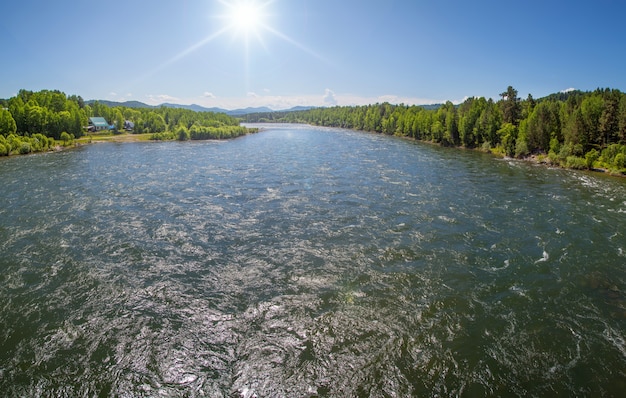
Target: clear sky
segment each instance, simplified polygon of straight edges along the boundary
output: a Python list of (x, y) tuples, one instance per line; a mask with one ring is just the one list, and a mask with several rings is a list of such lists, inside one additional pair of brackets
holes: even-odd
[(259, 105), (281, 110), (298, 105), (351, 105), (381, 102), (420, 104), (450, 101), (459, 102), (470, 96), (496, 97), (511, 84), (523, 98), (530, 93), (536, 98), (571, 88), (590, 90), (603, 86), (626, 91), (626, 0), (524, 0), (254, 0), (65, 0), (53, 1), (22, 0), (4, 2), (0, 7), (0, 98), (12, 97), (22, 88), (30, 90), (56, 89), (88, 99), (136, 100), (151, 104), (167, 102), (233, 109)]

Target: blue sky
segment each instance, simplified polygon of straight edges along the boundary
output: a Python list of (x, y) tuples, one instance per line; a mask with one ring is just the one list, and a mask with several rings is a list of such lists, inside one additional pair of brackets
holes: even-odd
[(136, 100), (152, 104), (168, 102), (214, 106), (230, 109), (261, 105), (280, 110), (297, 105), (351, 105), (383, 102), (421, 104), (447, 101), (459, 102), (470, 96), (496, 97), (511, 84), (525, 98), (530, 92), (535, 98), (570, 88), (585, 90), (606, 87), (626, 90), (626, 32), (624, 28), (625, 0), (564, 1), (548, 0), (509, 1), (505, 0), (382, 0), (258, 0), (252, 4), (254, 28), (246, 31), (238, 26), (232, 14), (244, 0), (168, 0), (46, 1), (22, 0), (6, 2), (0, 8), (0, 47), (3, 53), (0, 68), (0, 98), (9, 98), (23, 88), (31, 90), (56, 89), (88, 99)]

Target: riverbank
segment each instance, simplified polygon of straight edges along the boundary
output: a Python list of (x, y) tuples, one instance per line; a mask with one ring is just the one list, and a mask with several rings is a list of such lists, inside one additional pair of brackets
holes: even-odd
[(87, 135), (75, 140), (76, 143), (81, 144), (86, 144), (94, 142), (134, 142), (149, 141), (152, 134), (148, 133), (144, 134), (139, 134), (123, 133), (125, 134), (101, 135)]
[(560, 164), (551, 162), (549, 157), (543, 153), (538, 155), (531, 155), (526, 157), (520, 158), (510, 158), (512, 159), (529, 162), (531, 163), (548, 167), (557, 168), (567, 170), (580, 170), (604, 174), (617, 177), (626, 177), (626, 173), (622, 171), (608, 169), (608, 168), (595, 167), (578, 169), (580, 168), (567, 167)]
[[(580, 169), (578, 168), (567, 167), (561, 164), (552, 162), (547, 154), (534, 154), (518, 158), (507, 156), (502, 151), (498, 151), (491, 148), (487, 150), (481, 147), (475, 148), (470, 148), (462, 146), (447, 146), (447, 148), (459, 150), (479, 151), (491, 155), (496, 158), (530, 163), (546, 167), (555, 168), (566, 170), (580, 170), (603, 174), (616, 177), (626, 178), (626, 172), (622, 171), (613, 170), (606, 168), (599, 167), (585, 168)], [(418, 139), (406, 136), (396, 135), (395, 137), (408, 140), (409, 141), (422, 143), (437, 146), (443, 146), (439, 143), (431, 141)], [(349, 129), (352, 131), (363, 132), (362, 130)], [(377, 135), (382, 133), (373, 133)]]

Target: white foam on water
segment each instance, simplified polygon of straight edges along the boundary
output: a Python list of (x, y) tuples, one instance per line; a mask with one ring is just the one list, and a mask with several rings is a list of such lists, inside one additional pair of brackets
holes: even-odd
[(622, 355), (626, 360), (626, 340), (623, 335), (609, 326), (605, 323), (606, 328), (603, 333), (605, 339), (615, 347), (619, 351)]
[(539, 259), (535, 261), (535, 264), (542, 262), (545, 262), (549, 260), (549, 255), (544, 249), (543, 251), (542, 258)]

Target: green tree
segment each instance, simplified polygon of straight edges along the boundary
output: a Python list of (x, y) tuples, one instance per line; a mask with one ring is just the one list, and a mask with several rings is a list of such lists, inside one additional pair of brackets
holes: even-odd
[(122, 131), (124, 128), (124, 117), (121, 110), (119, 108), (115, 110), (115, 114), (114, 123), (116, 131)]
[(477, 128), (475, 133), (477, 141), (477, 146), (481, 146), (484, 142), (488, 142), (494, 147), (499, 143), (500, 138), (498, 132), (502, 125), (502, 113), (499, 107), (492, 99), (489, 99), (484, 110), (482, 111)]
[(536, 102), (532, 95), (529, 92), (527, 99), (522, 103), (522, 107), (521, 118), (524, 119), (528, 118), (528, 117), (533, 111), (536, 105)]
[(459, 141), (458, 124), (458, 120), (456, 108), (450, 101), (447, 101), (443, 108), (447, 109), (446, 110), (445, 123), (445, 130), (443, 141), (445, 145), (449, 145), (453, 146), (458, 145)]
[(24, 133), (45, 133), (45, 127), (47, 120), (47, 113), (46, 109), (39, 106), (36, 101), (30, 100), (25, 106), (25, 120), (26, 120)]
[(17, 130), (17, 126), (15, 121), (12, 115), (9, 111), (4, 109), (0, 109), (0, 134), (6, 136), (10, 134), (15, 134)]
[(516, 148), (516, 141), (518, 133), (517, 127), (511, 123), (504, 123), (498, 133), (506, 154), (508, 156), (515, 156)]
[(552, 137), (560, 134), (558, 107), (553, 106), (553, 102), (543, 101), (537, 105), (529, 116), (526, 133), (528, 146), (530, 151), (538, 151), (548, 152), (550, 148), (550, 141)]
[(69, 145), (69, 144), (72, 139), (70, 135), (66, 132), (65, 131), (61, 133), (60, 136), (61, 141), (63, 141), (64, 145), (65, 146)]
[(618, 138), (620, 143), (626, 144), (626, 95), (622, 95), (620, 102), (619, 108), (618, 121)]
[(599, 145), (602, 143), (602, 139), (600, 131), (600, 121), (604, 108), (604, 101), (599, 95), (595, 95), (587, 96), (582, 102), (580, 108), (584, 124), (584, 134), (585, 136), (583, 147), (586, 151), (590, 145)]
[(619, 123), (619, 112), (621, 93), (616, 90), (607, 90), (605, 93), (604, 106), (599, 121), (598, 132), (603, 146), (613, 143), (618, 141)]
[(499, 95), (503, 98), (501, 99), (500, 104), (502, 110), (504, 123), (509, 123), (514, 125), (518, 125), (521, 114), (520, 100), (517, 96), (519, 92), (512, 87), (513, 86), (508, 86), (507, 90)]
[(459, 140), (462, 145), (468, 147), (474, 147), (478, 145), (479, 137), (484, 135), (483, 129), (481, 129), (480, 120), (481, 115), (488, 105), (484, 98), (478, 98), (471, 97), (464, 102), (458, 109), (459, 119)]
[(186, 141), (190, 139), (190, 134), (187, 128), (183, 125), (179, 125), (177, 129), (176, 130), (176, 136), (179, 141)]
[(579, 107), (567, 118), (566, 124), (564, 128), (564, 144), (571, 146), (580, 145), (583, 147), (587, 146), (588, 142), (588, 136), (586, 130), (585, 122), (582, 111)]

